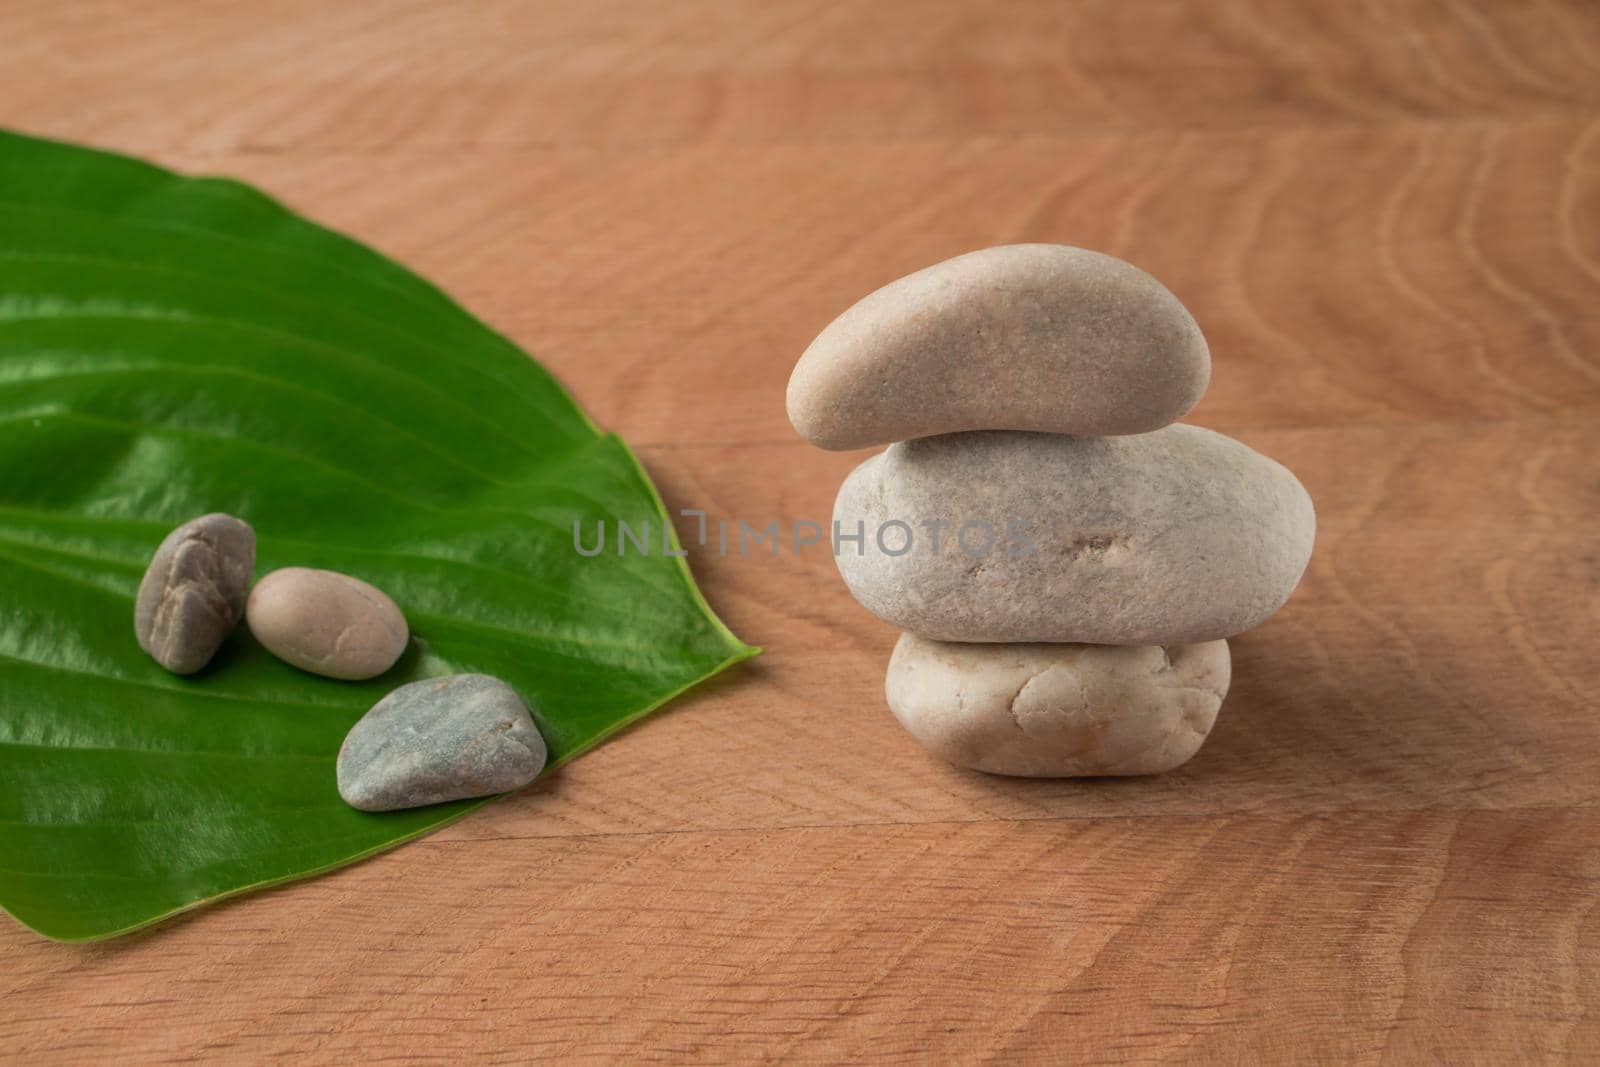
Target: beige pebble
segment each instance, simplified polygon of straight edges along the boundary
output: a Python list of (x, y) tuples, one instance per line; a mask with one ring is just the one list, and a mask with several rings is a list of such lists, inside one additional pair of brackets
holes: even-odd
[(798, 361), (787, 388), (787, 412), (798, 433), (822, 448), (842, 450), (955, 431), (1004, 429), (1087, 435), (1114, 435), (1149, 432), (1177, 420), (1199, 400), (1209, 381), (1211, 356), (1198, 325), (1177, 297), (1147, 273), (1112, 256), (1063, 245), (1025, 244), (990, 248), (950, 259), (890, 283), (856, 303), (822, 331)]
[(1313, 549), (1315, 518), (1310, 498), (1289, 470), (1237, 441), (1199, 427), (1176, 425), (1148, 434), (1101, 438), (998, 431), (952, 434), (903, 442), (861, 464), (842, 485), (833, 513), (841, 535), (836, 562), (851, 592), (864, 607), (900, 629), (943, 640), (1062, 642), (1131, 645), (1183, 644), (1231, 636), (1263, 622), (1289, 598)]
[(940, 642), (904, 633), (892, 654), (886, 681), (887, 702), (897, 719), (929, 751), (952, 764), (995, 774), (1035, 777), (1143, 775), (1169, 771), (1195, 756), (1211, 729), (1230, 682), (1230, 659), (1226, 640), (1164, 647), (1105, 646), (1078, 644), (977, 644)]
[(276, 656), (301, 669), (336, 679), (363, 680), (382, 674), (395, 663), (408, 645), (409, 631), (403, 614), (386, 594), (364, 581), (332, 571), (292, 567), (271, 572), (257, 583), (246, 604), (246, 623), (257, 640)]

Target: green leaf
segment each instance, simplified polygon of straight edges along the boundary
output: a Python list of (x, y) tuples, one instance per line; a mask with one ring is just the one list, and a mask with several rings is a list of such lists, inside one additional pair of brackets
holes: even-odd
[[(483, 801), (373, 816), (346, 807), (335, 790), (334, 760), (347, 729), (387, 690), (418, 677), (469, 671), (499, 675), (533, 700), (556, 766), (702, 680), (755, 652), (722, 626), (699, 595), (683, 559), (661, 549), (672, 527), (649, 479), (619, 437), (600, 434), (551, 376), (525, 354), (406, 269), (230, 180), (182, 177), (135, 160), (0, 131), (0, 906), (40, 933), (66, 941), (112, 936), (216, 898), (334, 868), (447, 824)], [(154, 547), (174, 524), (212, 510), (243, 516), (258, 532), (258, 574), (287, 564), (338, 569), (377, 584), (405, 609), (416, 640), (396, 669), (369, 683), (338, 683), (296, 671), (263, 652), (241, 627), (208, 669), (188, 679), (169, 675), (139, 650), (132, 629), (132, 597)], [(617, 520), (650, 527), (650, 554), (615, 551)], [(592, 545), (598, 521), (606, 522), (607, 551), (589, 559), (574, 551), (574, 522)]]

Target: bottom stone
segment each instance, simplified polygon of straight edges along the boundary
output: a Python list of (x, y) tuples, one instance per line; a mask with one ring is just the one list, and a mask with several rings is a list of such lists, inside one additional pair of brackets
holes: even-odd
[(885, 689), (889, 707), (901, 724), (928, 750), (952, 764), (995, 774), (1036, 777), (1115, 776), (1159, 773), (1178, 767), (1197, 753), (1213, 725), (1230, 680), (1230, 658), (1226, 640), (1163, 647), (1019, 643), (951, 643), (905, 634), (899, 639), (889, 664)]

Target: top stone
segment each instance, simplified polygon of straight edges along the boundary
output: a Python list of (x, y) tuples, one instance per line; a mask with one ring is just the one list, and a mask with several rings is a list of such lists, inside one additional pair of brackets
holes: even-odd
[(1198, 402), (1210, 378), (1210, 353), (1196, 322), (1178, 299), (1150, 275), (1112, 256), (1063, 245), (1026, 244), (990, 248), (953, 258), (900, 279), (868, 295), (837, 318), (813, 341), (794, 369), (787, 389), (787, 413), (798, 432), (820, 448), (844, 450), (951, 432), (990, 429), (1102, 436), (1151, 432), (1175, 421)]

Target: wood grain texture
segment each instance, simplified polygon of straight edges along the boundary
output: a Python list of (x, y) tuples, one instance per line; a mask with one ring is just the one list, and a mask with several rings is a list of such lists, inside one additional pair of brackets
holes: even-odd
[(883, 2), (295, 3), (81, 3), (0, 7), (1, 122), (243, 178), (407, 261), (543, 358), (602, 424), (634, 441), (671, 504), (753, 524), (827, 518), (838, 482), (861, 455), (820, 454), (793, 437), (781, 401), (791, 363), (824, 323), (872, 287), (953, 253), (1012, 240), (1068, 241), (1125, 256), (1161, 277), (1195, 312), (1215, 352), (1214, 385), (1191, 419), (1236, 435), (1297, 471), (1319, 507), (1319, 545), (1301, 589), (1275, 619), (1234, 642), (1234, 685), (1210, 742), (1178, 773), (1143, 781), (1009, 781), (960, 772), (926, 758), (883, 708), (881, 676), (895, 634), (853, 605), (824, 551), (691, 558), (718, 612), (767, 653), (531, 789), (428, 839), (331, 876), (232, 902), (112, 944), (70, 948), (0, 925), (0, 1055), (31, 1062), (479, 1057), (487, 1060), (1498, 1063), (1600, 1058), (1600, 542), (1600, 7), (1578, 0)]

